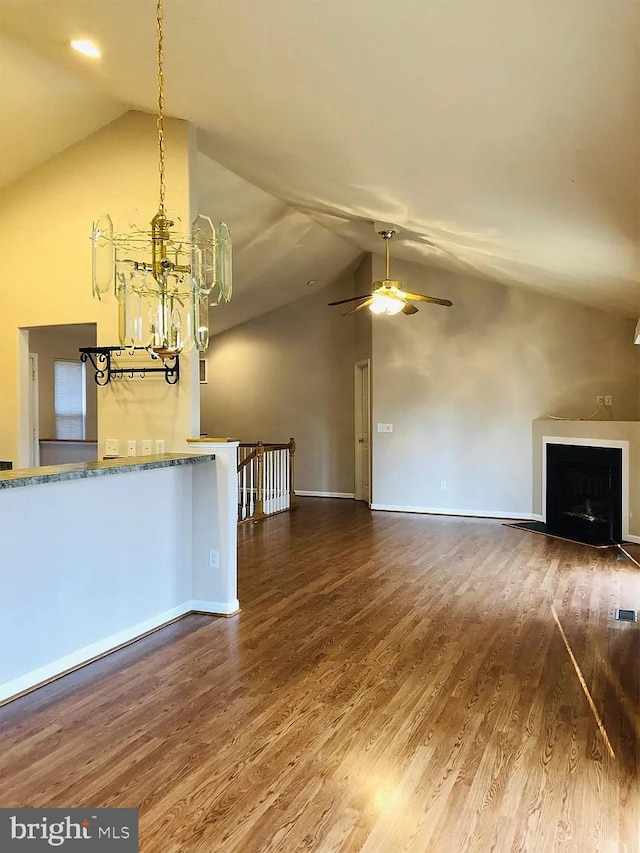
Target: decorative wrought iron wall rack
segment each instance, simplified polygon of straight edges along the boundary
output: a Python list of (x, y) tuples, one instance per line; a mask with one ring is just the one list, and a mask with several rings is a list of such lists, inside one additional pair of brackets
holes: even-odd
[[(179, 379), (179, 355), (162, 360), (153, 351), (143, 347), (128, 348), (119, 346), (108, 346), (104, 347), (83, 347), (79, 349), (82, 363), (89, 361), (95, 372), (94, 378), (97, 385), (106, 386), (111, 380), (132, 379), (136, 376), (143, 379), (147, 374), (160, 373), (164, 374), (165, 381), (170, 385), (175, 385)], [(126, 366), (120, 363), (115, 365), (112, 359), (127, 356), (133, 357), (138, 352), (146, 352), (155, 363), (159, 362), (163, 366)]]

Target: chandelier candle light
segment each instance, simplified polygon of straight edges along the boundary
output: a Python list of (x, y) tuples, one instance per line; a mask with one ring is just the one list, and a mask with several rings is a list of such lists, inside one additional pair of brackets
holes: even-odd
[(228, 226), (222, 221), (215, 228), (209, 217), (197, 214), (189, 232), (180, 232), (180, 217), (170, 215), (165, 207), (164, 75), (162, 0), (157, 0), (156, 13), (157, 34), (158, 102), (157, 126), (159, 161), (159, 208), (149, 227), (137, 225), (135, 214), (127, 218), (122, 229), (115, 230), (110, 215), (104, 214), (93, 224), (93, 294), (102, 301), (108, 301), (115, 292), (119, 307), (119, 338), (121, 346), (129, 348), (146, 348), (161, 359), (169, 359), (194, 347), (200, 352), (206, 352), (209, 341), (209, 306), (230, 301), (232, 292), (232, 246)]

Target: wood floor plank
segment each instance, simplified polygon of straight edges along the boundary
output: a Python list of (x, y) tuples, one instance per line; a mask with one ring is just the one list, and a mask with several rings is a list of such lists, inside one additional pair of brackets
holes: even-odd
[[(298, 850), (385, 853), (451, 853), (461, 851), (602, 853), (640, 853), (640, 626), (612, 621), (614, 607), (640, 608), (640, 568), (620, 555), (526, 533), (493, 521), (375, 513), (354, 502), (302, 498), (300, 510), (239, 531), (240, 614), (227, 620), (195, 615), (0, 709), (0, 806), (137, 806), (140, 810), (142, 853), (287, 853)], [(553, 607), (614, 751), (610, 756), (553, 615)]]

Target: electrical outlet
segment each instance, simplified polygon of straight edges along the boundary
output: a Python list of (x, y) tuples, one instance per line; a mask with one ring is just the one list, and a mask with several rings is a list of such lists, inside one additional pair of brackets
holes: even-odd
[(605, 395), (604, 400), (604, 404), (607, 408), (612, 406), (612, 396), (610, 395)]
[(378, 433), (393, 433), (393, 424), (382, 423), (378, 423), (377, 428)]
[(211, 569), (219, 569), (220, 565), (220, 560), (219, 551), (215, 550), (210, 550), (210, 562), (209, 564)]
[(137, 452), (137, 444), (136, 440), (129, 440), (127, 446), (127, 450), (128, 456), (136, 456)]
[(152, 440), (142, 440), (142, 455), (152, 455)]
[(604, 396), (602, 395), (598, 395), (596, 399), (596, 402), (597, 406), (603, 406), (604, 404)]
[(112, 440), (107, 439), (105, 442), (105, 456), (117, 456), (119, 453), (119, 440), (111, 439)]
[(158, 454), (164, 454), (165, 452), (165, 444), (164, 440), (156, 440), (155, 443), (155, 453)]

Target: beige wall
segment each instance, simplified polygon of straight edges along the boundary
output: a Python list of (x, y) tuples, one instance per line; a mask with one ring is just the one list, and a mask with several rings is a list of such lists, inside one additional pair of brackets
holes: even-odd
[[(98, 215), (108, 211), (114, 220), (136, 207), (152, 218), (158, 207), (157, 151), (154, 116), (131, 112), (21, 178), (0, 193), (0, 254), (3, 274), (0, 283), (0, 388), (3, 402), (0, 418), (0, 458), (18, 460), (19, 414), (26, 412), (25, 378), (26, 347), (18, 329), (53, 324), (97, 324), (98, 345), (117, 344), (117, 305), (94, 302), (91, 293), (91, 224)], [(167, 450), (182, 448), (186, 437), (198, 431), (196, 358), (181, 356), (181, 380), (175, 388), (153, 378), (114, 383), (98, 392), (99, 440), (116, 437), (122, 443), (131, 438), (165, 439)], [(167, 124), (167, 206), (189, 221), (189, 163), (194, 141), (185, 122), (171, 120)], [(21, 459), (25, 450), (24, 438), (21, 444)]]
[[(532, 512), (532, 421), (549, 414), (580, 419), (594, 410), (596, 394), (612, 394), (614, 407), (603, 416), (618, 420), (636, 420), (640, 417), (639, 384), (640, 350), (631, 343), (634, 321), (525, 290), (396, 261), (393, 271), (407, 289), (453, 300), (453, 308), (423, 305), (418, 315), (373, 318), (373, 375), (374, 505), (528, 514)], [(393, 434), (376, 433), (376, 423), (393, 423)]]
[[(354, 333), (355, 339), (354, 344), (355, 350), (354, 354), (356, 361), (363, 361), (372, 358), (372, 322), (373, 316), (371, 311), (366, 308), (354, 314)], [(371, 292), (373, 277), (373, 261), (371, 253), (367, 253), (363, 257), (355, 273), (355, 295), (364, 295)]]
[[(54, 384), (54, 361), (58, 359), (80, 362), (79, 347), (96, 346), (96, 329), (94, 325), (48, 326), (29, 330), (29, 353), (38, 353), (39, 430), (41, 439), (55, 439)], [(94, 371), (86, 367), (86, 440), (96, 441), (97, 437), (97, 388), (94, 378)]]
[(353, 494), (354, 487), (354, 320), (343, 317), (341, 307), (327, 308), (327, 302), (353, 296), (353, 276), (352, 272), (330, 286), (213, 338), (208, 355), (208, 384), (201, 386), (202, 431), (214, 436), (231, 436), (246, 441), (286, 442), (292, 435), (296, 440), (296, 489)]

